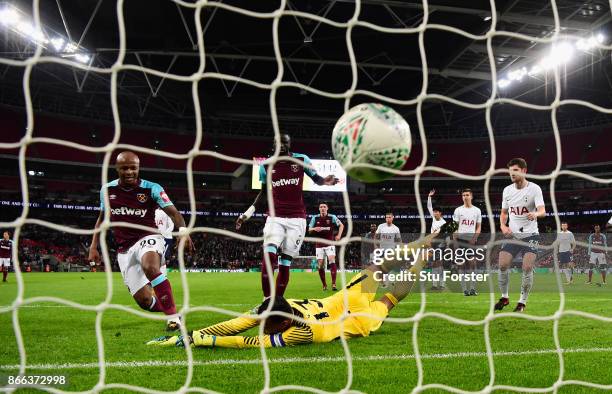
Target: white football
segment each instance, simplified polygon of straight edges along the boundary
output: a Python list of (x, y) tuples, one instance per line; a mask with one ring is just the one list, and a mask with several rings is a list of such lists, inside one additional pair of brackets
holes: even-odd
[(331, 141), (333, 154), (335, 158), (347, 172), (349, 176), (363, 182), (379, 182), (393, 176), (393, 174), (382, 169), (355, 166), (359, 164), (369, 164), (396, 170), (402, 169), (410, 155), (411, 149), (411, 135), (408, 123), (393, 109), (385, 105), (374, 103), (365, 103), (353, 107), (338, 120), (334, 128)]

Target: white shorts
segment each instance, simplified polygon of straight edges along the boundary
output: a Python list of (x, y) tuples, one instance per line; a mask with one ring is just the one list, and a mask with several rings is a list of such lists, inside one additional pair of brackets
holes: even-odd
[(329, 257), (335, 257), (336, 253), (335, 246), (333, 245), (328, 245), (328, 246), (321, 248), (316, 248), (316, 259), (319, 260), (324, 260), (326, 255), (329, 259)]
[(286, 254), (292, 257), (298, 256), (302, 245), (306, 229), (306, 219), (300, 218), (291, 218), (267, 217), (263, 232), (264, 240), (264, 245), (273, 245), (281, 249), (282, 253)]
[(605, 253), (591, 253), (590, 256), (590, 264), (593, 265), (597, 264), (598, 262), (600, 265), (604, 265), (607, 264), (606, 257)]
[(11, 259), (9, 258), (0, 258), (0, 267), (10, 267), (11, 265)]
[(125, 284), (128, 288), (129, 292), (133, 295), (150, 282), (144, 272), (141, 265), (141, 260), (144, 254), (151, 251), (156, 252), (160, 255), (161, 261), (161, 272), (165, 274), (166, 270), (165, 262), (164, 258), (165, 240), (162, 235), (151, 235), (144, 237), (138, 241), (125, 253), (118, 253), (117, 258), (121, 273)]

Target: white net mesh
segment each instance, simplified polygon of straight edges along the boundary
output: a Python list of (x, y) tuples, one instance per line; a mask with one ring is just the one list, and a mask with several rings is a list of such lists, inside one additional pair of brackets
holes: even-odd
[[(581, 100), (561, 99), (561, 83), (559, 70), (554, 68), (555, 97), (549, 105), (536, 105), (512, 99), (498, 97), (498, 83), (492, 40), (498, 36), (541, 43), (553, 43), (562, 38), (557, 3), (551, 0), (554, 22), (553, 34), (545, 38), (498, 30), (498, 14), (495, 2), (491, 0), (491, 28), (483, 35), (475, 35), (451, 26), (429, 23), (429, 6), (426, 0), (422, 4), (423, 18), (418, 26), (411, 28), (388, 28), (360, 20), (362, 2), (356, 0), (353, 15), (349, 21), (341, 23), (313, 14), (290, 10), (286, 0), (281, 0), (279, 8), (273, 12), (259, 13), (217, 2), (207, 1), (188, 2), (173, 0), (178, 6), (193, 9), (200, 68), (190, 76), (181, 76), (141, 66), (123, 64), (126, 53), (126, 35), (123, 0), (118, 0), (116, 7), (119, 30), (119, 49), (116, 61), (110, 68), (100, 68), (51, 56), (42, 56), (42, 47), (37, 47), (34, 55), (22, 61), (0, 58), (0, 64), (24, 68), (23, 87), (27, 117), (26, 134), (17, 143), (0, 143), (2, 149), (19, 149), (19, 172), (24, 205), (21, 216), (13, 222), (0, 222), (0, 227), (15, 227), (14, 242), (18, 245), (22, 227), (29, 223), (72, 234), (93, 234), (93, 230), (82, 230), (28, 217), (29, 207), (28, 181), (26, 169), (26, 149), (33, 143), (43, 143), (61, 145), (88, 152), (104, 154), (101, 184), (108, 183), (107, 175), (113, 152), (123, 149), (174, 159), (187, 160), (187, 170), (190, 211), (196, 211), (193, 176), (193, 160), (202, 155), (251, 166), (252, 161), (225, 155), (215, 151), (199, 149), (203, 138), (203, 126), (198, 84), (206, 78), (237, 82), (269, 91), (269, 102), (275, 141), (280, 142), (276, 100), (277, 90), (282, 87), (291, 87), (305, 90), (313, 94), (343, 100), (345, 111), (351, 107), (351, 97), (363, 94), (375, 100), (400, 105), (416, 105), (417, 124), (423, 151), (423, 160), (413, 171), (394, 171), (397, 175), (414, 176), (414, 189), (420, 216), (421, 232), (426, 233), (426, 223), (420, 196), (421, 175), (426, 171), (433, 171), (461, 179), (484, 182), (484, 195), (490, 228), (495, 232), (494, 207), (490, 200), (490, 181), (493, 176), (508, 171), (496, 168), (496, 147), (490, 111), (494, 105), (504, 103), (539, 111), (550, 111), (557, 158), (555, 169), (547, 175), (527, 175), (533, 179), (550, 181), (550, 200), (557, 227), (560, 228), (555, 192), (555, 180), (562, 175), (576, 177), (597, 183), (610, 184), (612, 180), (593, 177), (584, 173), (560, 169), (563, 163), (560, 137), (556, 114), (561, 106), (570, 105), (583, 106), (605, 114), (612, 114), (612, 110)], [(575, 385), (611, 390), (612, 386), (564, 379), (564, 351), (559, 340), (559, 322), (565, 316), (578, 316), (612, 324), (612, 318), (565, 308), (565, 296), (558, 276), (560, 302), (557, 311), (549, 316), (520, 315), (513, 313), (494, 313), (494, 289), (491, 281), (489, 312), (483, 320), (466, 320), (435, 312), (426, 312), (427, 294), (421, 292), (419, 311), (409, 318), (387, 318), (389, 323), (413, 323), (412, 346), (419, 376), (413, 393), (431, 389), (441, 389), (458, 393), (467, 391), (441, 384), (424, 384), (423, 359), (428, 358), (420, 354), (418, 335), (420, 323), (426, 318), (439, 318), (458, 325), (483, 326), (490, 380), (480, 391), (508, 390), (519, 392), (557, 392), (562, 386)], [(36, 137), (30, 82), (33, 67), (43, 63), (54, 63), (111, 76), (111, 104), (114, 121), (114, 138), (105, 147), (94, 147), (59, 139)], [(196, 135), (193, 147), (187, 154), (178, 154), (119, 143), (121, 131), (117, 93), (119, 71), (139, 71), (162, 78), (191, 83), (196, 123)], [(265, 84), (223, 73), (207, 71), (201, 13), (206, 8), (218, 8), (253, 18), (273, 20), (273, 45), (278, 74), (271, 84)], [(304, 18), (345, 30), (346, 40), (352, 76), (352, 84), (346, 92), (336, 93), (315, 89), (300, 83), (282, 81), (285, 70), (279, 43), (279, 19), (284, 16)], [(500, 385), (496, 384), (494, 353), (491, 345), (490, 328), (492, 321), (509, 316), (536, 321), (552, 321), (555, 349), (559, 362), (558, 378), (551, 387), (536, 388)], [(358, 76), (356, 58), (352, 42), (352, 31), (356, 26), (391, 34), (418, 34), (422, 73), (422, 87), (417, 97), (410, 100), (398, 100), (365, 90), (357, 90)], [(484, 174), (475, 176), (427, 165), (428, 150), (422, 113), (423, 103), (428, 100), (438, 100), (466, 108), (485, 111), (490, 147), (490, 165)], [(457, 34), (472, 40), (485, 41), (491, 70), (492, 87), (490, 97), (482, 104), (472, 104), (441, 95), (428, 93), (428, 65), (423, 36), (431, 29)], [(106, 234), (113, 226), (139, 227), (125, 223), (112, 223), (107, 209), (100, 229), (102, 254), (106, 270), (107, 289), (105, 301), (97, 305), (89, 306), (56, 297), (24, 298), (24, 282), (18, 264), (14, 264), (18, 287), (17, 296), (10, 307), (0, 309), (1, 313), (10, 312), (20, 357), (19, 374), (25, 374), (28, 366), (20, 322), (20, 308), (30, 304), (46, 301), (96, 313), (95, 328), (98, 350), (99, 379), (93, 390), (117, 389), (156, 392), (150, 389), (124, 384), (108, 384), (106, 377), (107, 364), (102, 329), (102, 318), (105, 311), (113, 309), (151, 319), (164, 320), (165, 316), (141, 312), (125, 306), (111, 303), (113, 284)], [(179, 246), (179, 260), (184, 294), (180, 313), (187, 317), (189, 313), (203, 311), (238, 316), (235, 312), (212, 306), (190, 307), (190, 291), (184, 268), (183, 252), (186, 244), (182, 241)], [(341, 284), (347, 284), (343, 258), (349, 242), (360, 242), (360, 237), (354, 237), (349, 195), (344, 191), (343, 199), (348, 220), (347, 237), (338, 242)], [(316, 388), (300, 386), (271, 386), (268, 355), (262, 346), (261, 351), (264, 380), (262, 391), (302, 390), (312, 392), (324, 392)], [(215, 228), (195, 227), (195, 215), (190, 215), (189, 232), (202, 231), (220, 234), (251, 242), (261, 242), (262, 238), (250, 237)], [(194, 362), (192, 350), (186, 347), (187, 362), (167, 365), (187, 365), (187, 375), (180, 392), (194, 391), (209, 392), (204, 388), (191, 387)], [(350, 391), (353, 386), (353, 359), (347, 342), (343, 337), (341, 341), (348, 369), (344, 391)], [(33, 0), (34, 26), (40, 26), (39, 1)], [(612, 46), (597, 44), (598, 49), (612, 50)], [(13, 260), (17, 262), (17, 248), (13, 248)], [(271, 160), (279, 160), (278, 149)], [(274, 210), (270, 192), (268, 205)], [(52, 393), (63, 391), (48, 388)], [(105, 206), (109, 206), (108, 195)]]

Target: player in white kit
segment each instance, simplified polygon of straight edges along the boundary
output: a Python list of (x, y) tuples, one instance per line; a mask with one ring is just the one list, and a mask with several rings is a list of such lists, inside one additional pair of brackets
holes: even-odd
[(394, 217), (393, 213), (388, 212), (385, 216), (385, 222), (379, 225), (376, 231), (376, 238), (378, 241), (377, 247), (384, 250), (389, 249), (394, 249), (397, 244), (401, 243), (401, 236), (399, 228), (393, 224)]
[[(432, 222), (430, 230), (430, 233), (433, 233), (442, 227), (446, 222), (442, 216), (442, 212), (440, 208), (433, 206), (432, 198), (435, 194), (435, 190), (431, 190), (428, 195), (427, 204), (428, 211), (432, 218)], [(432, 261), (432, 273), (438, 275), (433, 277), (440, 280), (432, 280), (432, 290), (445, 290), (445, 281), (443, 273), (443, 265), (442, 261)], [(441, 247), (442, 243), (439, 241), (435, 244)]]
[[(377, 228), (375, 235), (378, 242), (376, 246), (379, 249), (385, 250), (389, 249), (393, 249), (402, 242), (400, 230), (397, 226), (393, 224), (394, 217), (393, 213), (389, 212), (385, 216), (385, 223), (380, 224)], [(386, 288), (389, 282), (385, 281), (380, 287)]]
[(155, 212), (155, 222), (158, 229), (165, 240), (165, 247), (164, 251), (165, 261), (168, 262), (171, 256), (174, 243), (172, 232), (174, 229), (174, 224), (172, 220), (163, 210), (158, 208)]
[(562, 272), (564, 272), (566, 279), (566, 284), (573, 284), (573, 274), (574, 264), (572, 256), (576, 245), (575, 237), (572, 232), (568, 230), (568, 222), (561, 222), (561, 231), (558, 233), (557, 238), (559, 244), (558, 249), (558, 253), (559, 263), (562, 268)]
[[(459, 250), (473, 248), (477, 241), (481, 231), (482, 215), (480, 209), (472, 204), (473, 197), (473, 193), (471, 189), (463, 189), (461, 194), (464, 204), (456, 208), (453, 214), (453, 221), (458, 224), (458, 229), (454, 236), (456, 253), (459, 253)], [(461, 283), (462, 289), (465, 296), (476, 296), (475, 281), (466, 279), (462, 275)], [(475, 272), (476, 268), (475, 263), (473, 258), (466, 259), (466, 263), (459, 265), (459, 271), (464, 274), (471, 274)], [(465, 251), (462, 256), (466, 256)]]
[[(500, 224), (501, 230), (505, 237), (521, 241), (529, 245), (524, 245), (507, 242), (503, 244), (499, 254), (499, 286), (502, 294), (495, 306), (495, 310), (501, 310), (509, 304), (509, 269), (513, 258), (519, 253), (523, 253), (522, 267), (521, 296), (513, 312), (523, 312), (531, 289), (533, 285), (533, 269), (537, 258), (539, 239), (539, 233), (537, 219), (546, 216), (545, 206), (541, 188), (534, 183), (527, 180), (525, 176), (527, 172), (527, 162), (521, 158), (511, 159), (507, 166), (513, 183), (504, 189), (502, 199), (502, 206), (500, 218)], [(509, 226), (507, 224), (509, 216)]]

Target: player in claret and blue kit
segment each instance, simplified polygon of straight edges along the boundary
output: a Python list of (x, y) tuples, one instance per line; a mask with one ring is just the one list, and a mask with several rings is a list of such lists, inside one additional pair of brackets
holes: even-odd
[[(273, 164), (268, 165), (264, 162), (260, 168), (260, 180), (262, 184), (262, 189), (249, 209), (237, 219), (236, 227), (238, 231), (244, 222), (248, 220), (261, 205), (266, 204), (268, 191), (266, 165), (271, 172), (271, 183), (270, 187), (274, 206), (274, 216), (268, 216), (263, 230), (264, 242), (264, 253), (268, 255), (273, 270), (280, 254), (275, 291), (277, 296), (283, 296), (289, 280), (290, 266), (294, 257), (298, 256), (304, 237), (306, 229), (306, 212), (303, 197), (303, 188), (304, 174), (308, 175), (317, 185), (335, 185), (339, 180), (332, 174), (324, 178), (317, 174), (315, 170), (305, 166), (311, 166), (311, 161), (308, 156), (291, 152), (291, 143), (290, 136), (286, 134), (280, 134), (280, 155), (290, 157), (301, 161), (304, 166), (290, 160), (280, 160)], [(262, 264), (262, 273), (261, 280), (264, 298), (270, 297), (269, 275), (274, 275), (268, 272), (264, 258)]]
[[(100, 214), (95, 226), (97, 230), (103, 221), (105, 208), (109, 210), (111, 222), (125, 222), (150, 227), (150, 231), (128, 227), (111, 227), (118, 249), (117, 259), (124, 282), (132, 296), (141, 308), (154, 312), (162, 312), (167, 315), (176, 315), (176, 308), (170, 283), (166, 276), (165, 259), (164, 261), (165, 239), (156, 229), (155, 210), (159, 207), (170, 217), (181, 233), (185, 231), (185, 220), (159, 184), (144, 180), (139, 178), (139, 157), (132, 152), (126, 151), (119, 154), (116, 159), (117, 179), (103, 186), (100, 191)], [(99, 233), (94, 233), (88, 255), (91, 261), (100, 262), (99, 245)], [(173, 331), (180, 328), (180, 318), (174, 317), (168, 320), (167, 329)], [(188, 235), (186, 240), (188, 249), (192, 251), (194, 246)], [(106, 207), (104, 201), (104, 194), (107, 194), (110, 206)]]
[[(343, 223), (334, 215), (328, 213), (329, 208), (326, 202), (319, 204), (319, 214), (313, 216), (308, 229), (309, 233), (314, 233), (319, 238), (338, 241), (341, 239), (344, 228)], [(323, 291), (327, 290), (327, 284), (325, 275), (325, 258), (327, 257), (331, 275), (332, 285), (332, 291), (337, 291), (336, 282), (337, 271), (336, 254), (335, 246), (319, 242), (315, 243), (315, 249), (319, 275), (323, 286)], [(336, 228), (338, 229), (337, 234), (334, 234)]]
[(10, 240), (10, 235), (8, 231), (3, 232), (3, 238), (0, 242), (0, 269), (2, 269), (3, 275), (3, 282), (7, 282), (7, 278), (9, 270), (11, 265), (12, 247), (12, 240)]

